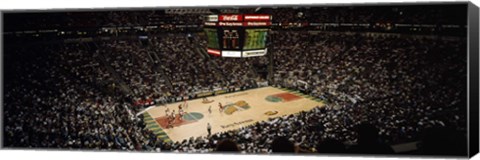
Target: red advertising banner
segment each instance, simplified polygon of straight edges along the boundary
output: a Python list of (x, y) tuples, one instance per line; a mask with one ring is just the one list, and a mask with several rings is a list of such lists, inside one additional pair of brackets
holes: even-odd
[(203, 25), (208, 26), (215, 26), (218, 24), (215, 22), (205, 22), (205, 24)]
[(221, 52), (222, 51), (218, 50), (207, 48), (207, 53), (218, 56), (221, 56)]
[(243, 21), (243, 15), (235, 14), (231, 14), (233, 15), (220, 15), (218, 20), (221, 21)]
[(247, 14), (245, 15), (244, 16), (244, 20), (247, 21), (269, 21), (271, 20), (271, 16), (270, 15), (262, 14)]
[(215, 25), (222, 26), (271, 26), (271, 22), (263, 22), (260, 21), (256, 22), (221, 22), (215, 23), (209, 22), (205, 22), (205, 26), (217, 26)]
[(243, 23), (241, 22), (218, 22), (218, 25), (221, 26), (243, 26)]
[(242, 25), (247, 26), (270, 26), (271, 24), (271, 22), (244, 22), (244, 24)]

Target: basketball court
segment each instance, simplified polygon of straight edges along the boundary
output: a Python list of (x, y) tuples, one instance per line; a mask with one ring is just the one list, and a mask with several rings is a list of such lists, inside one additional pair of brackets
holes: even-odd
[[(281, 88), (267, 87), (259, 88), (231, 93), (208, 97), (208, 102), (204, 101), (202, 98), (181, 102), (158, 106), (148, 108), (144, 113), (144, 119), (148, 129), (152, 130), (159, 138), (165, 141), (181, 141), (190, 137), (207, 136), (207, 122), (212, 126), (212, 134), (236, 129), (275, 117), (292, 114), (313, 109), (317, 106), (324, 106), (321, 100), (298, 92)], [(167, 127), (168, 122), (165, 110), (168, 108), (172, 112), (174, 109), (176, 114), (173, 127)], [(182, 105), (185, 113), (182, 117), (178, 115), (178, 105)], [(224, 109), (220, 112), (219, 105), (219, 101)], [(211, 113), (208, 112), (211, 105)]]

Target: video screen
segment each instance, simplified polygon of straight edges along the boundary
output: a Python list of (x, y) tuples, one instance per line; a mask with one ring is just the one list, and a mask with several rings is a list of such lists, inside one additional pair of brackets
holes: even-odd
[(209, 28), (205, 28), (206, 37), (208, 37), (208, 41), (207, 39), (208, 45), (206, 45), (210, 48), (220, 49), (219, 44), (217, 30), (215, 29)]
[(268, 29), (246, 29), (245, 32), (245, 41), (243, 50), (244, 49), (256, 49), (265, 48), (265, 46), (267, 38), (268, 33)]

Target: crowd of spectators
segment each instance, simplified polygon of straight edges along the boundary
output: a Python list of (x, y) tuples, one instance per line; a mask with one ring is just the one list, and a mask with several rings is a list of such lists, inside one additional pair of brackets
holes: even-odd
[(171, 34), (150, 34), (151, 39), (147, 41), (135, 40), (108, 41), (99, 43), (96, 51), (99, 55), (99, 59), (104, 58), (107, 66), (113, 67), (113, 75), (117, 74), (120, 78), (128, 87), (132, 92), (128, 95), (136, 102), (150, 99), (155, 102), (162, 103), (177, 101), (178, 98), (195, 98), (197, 94), (204, 92), (210, 92), (220, 89), (250, 87), (254, 87), (257, 76), (251, 67), (250, 63), (245, 60), (240, 59), (216, 58), (215, 57), (209, 58), (199, 50), (198, 46), (188, 44), (194, 41), (188, 34), (180, 33)]
[(131, 92), (130, 93), (133, 99), (140, 100), (141, 98), (150, 97), (155, 94), (161, 94), (166, 85), (166, 80), (162, 78), (160, 72), (156, 70), (153, 64), (153, 60), (150, 56), (147, 50), (141, 47), (141, 43), (138, 41), (123, 41), (105, 42), (99, 45), (99, 52), (105, 60), (107, 66), (111, 66), (113, 70), (113, 74), (118, 74), (120, 78), (128, 87)]
[(376, 23), (407, 24), (448, 24), (465, 25), (467, 21), (456, 19), (457, 16), (462, 16), (460, 11), (464, 9), (465, 6), (457, 5), (452, 5), (448, 7), (442, 6), (436, 6), (420, 5), (418, 6), (373, 6), (329, 7), (298, 7), (294, 8), (286, 7), (281, 7), (270, 10), (274, 18), (273, 21), (280, 23), (308, 22), (325, 23), (349, 23), (372, 24)]
[[(170, 77), (172, 82), (172, 90), (174, 96), (193, 96), (199, 92), (211, 90), (215, 87), (221, 87), (226, 85), (223, 82), (223, 78), (213, 66), (207, 62), (205, 58), (196, 50), (195, 46), (188, 44), (193, 42), (187, 38), (187, 34), (169, 34), (165, 36), (162, 36), (160, 41), (155, 42), (153, 46), (160, 46), (157, 53), (161, 57), (160, 63), (163, 64), (162, 67), (168, 77)], [(181, 54), (175, 54), (177, 53), (183, 53)]]
[[(466, 43), (464, 39), (450, 40), (412, 36), (388, 35), (377, 34), (353, 35), (344, 34), (340, 41), (326, 44), (343, 44), (338, 46), (318, 47), (307, 48), (313, 44), (303, 44), (307, 50), (296, 46), (296, 39), (306, 39), (308, 34), (296, 32), (283, 33), (289, 37), (282, 40), (282, 36), (275, 36), (279, 42), (286, 42), (280, 49), (286, 53), (274, 52), (275, 62), (276, 85), (284, 87), (298, 89), (315, 96), (329, 101), (333, 108), (340, 109), (341, 117), (356, 116), (349, 120), (342, 121), (354, 122), (365, 121), (373, 123), (380, 129), (380, 133), (388, 143), (395, 144), (417, 138), (421, 130), (430, 126), (451, 126), (465, 132), (465, 109), (459, 106), (464, 105), (466, 71), (465, 60), (465, 47)], [(324, 33), (319, 35), (333, 42), (339, 35)], [(316, 52), (312, 57), (300, 58), (299, 54), (308, 55), (309, 52)], [(332, 131), (351, 130), (342, 125)], [(343, 141), (354, 135), (337, 136)], [(316, 41), (321, 45), (327, 45), (322, 41)], [(296, 48), (289, 51), (288, 48)]]
[[(78, 51), (78, 45), (53, 45), (49, 46), (32, 46), (22, 49), (9, 50), (16, 56), (7, 56), (5, 59), (15, 64), (8, 69), (9, 77), (6, 81), (5, 86), (7, 91), (4, 96), (4, 136), (5, 147), (64, 149), (64, 148), (79, 149), (126, 150), (143, 150), (147, 146), (153, 146), (157, 140), (153, 133), (145, 129), (140, 119), (133, 118), (130, 111), (120, 97), (110, 96), (95, 85), (91, 84), (94, 79), (109, 77), (86, 52)], [(72, 50), (73, 46), (77, 49)], [(96, 69), (88, 69), (94, 67)]]

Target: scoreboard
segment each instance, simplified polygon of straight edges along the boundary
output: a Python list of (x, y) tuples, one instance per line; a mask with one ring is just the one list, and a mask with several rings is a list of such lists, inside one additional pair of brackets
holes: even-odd
[(223, 14), (219, 15), (210, 15), (205, 18), (204, 31), (206, 34), (208, 43), (207, 48), (208, 53), (215, 56), (230, 57), (243, 57), (262, 56), (267, 53), (266, 43), (268, 34), (272, 19), (271, 15), (261, 14)]

